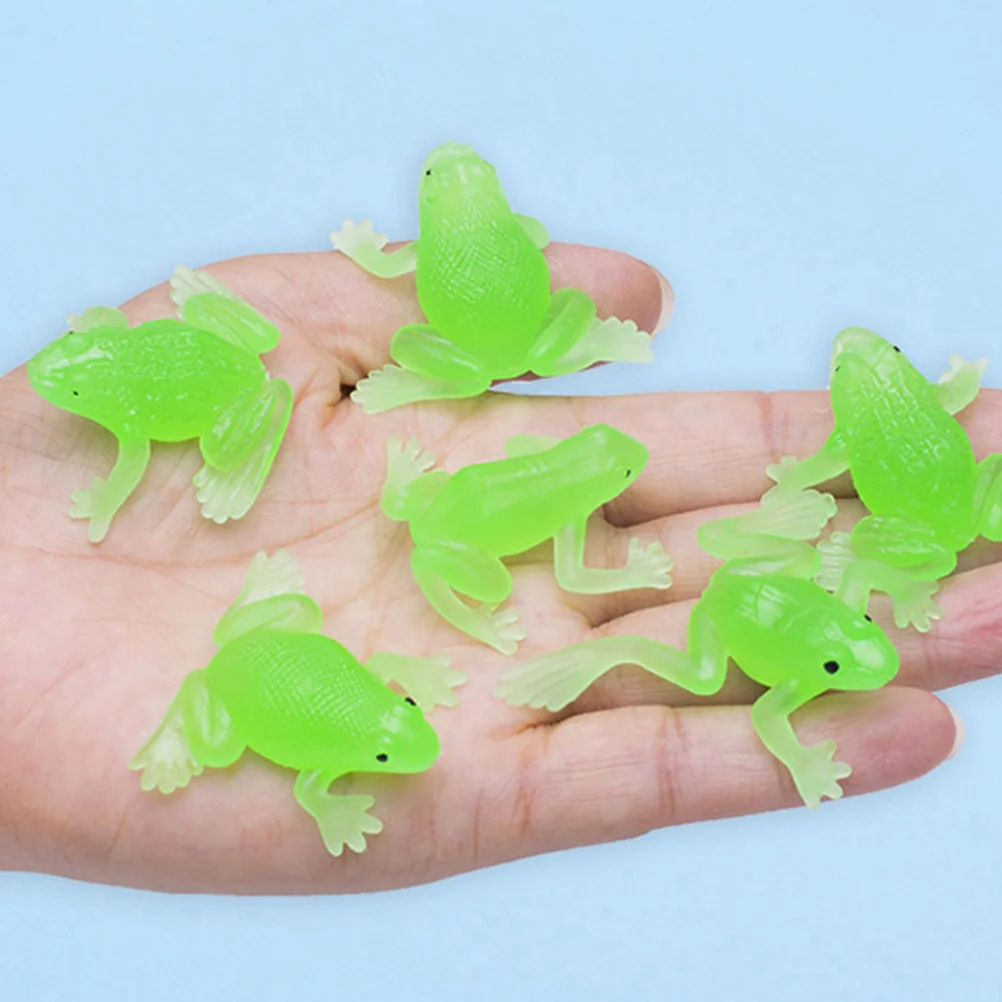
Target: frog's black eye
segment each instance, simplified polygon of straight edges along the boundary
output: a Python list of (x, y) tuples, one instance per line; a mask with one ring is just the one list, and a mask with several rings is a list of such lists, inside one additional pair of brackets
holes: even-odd
[(898, 353), (900, 353), (901, 349), (897, 346), (896, 345), (892, 345), (893, 350)]
[(834, 372), (838, 372), (840, 370), (841, 366), (839, 365), (835, 367)]
[(80, 396), (80, 392), (79, 391), (74, 389), (71, 394), (75, 397), (79, 397)]
[(385, 753), (380, 753), (376, 755), (376, 761), (381, 762), (379, 763), (384, 763), (388, 761), (388, 755)]
[(629, 478), (632, 474), (632, 469), (627, 469), (625, 472), (625, 478)]
[(872, 617), (868, 614), (864, 614), (864, 617), (867, 622), (871, 622), (872, 624), (873, 620)]
[(824, 669), (828, 674), (833, 675), (839, 671), (840, 667), (837, 661), (831, 660), (824, 663)]
[(431, 169), (427, 169), (425, 172), (425, 176), (431, 176), (432, 172)]
[(408, 696), (407, 698), (406, 696), (404, 701), (408, 704), (412, 706), (416, 706), (417, 705), (414, 699)]

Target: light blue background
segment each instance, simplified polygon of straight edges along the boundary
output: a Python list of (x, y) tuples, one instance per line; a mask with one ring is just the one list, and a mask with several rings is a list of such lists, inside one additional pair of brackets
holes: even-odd
[[(514, 204), (544, 219), (556, 239), (616, 246), (656, 263), (676, 285), (679, 307), (653, 367), (599, 371), (562, 382), (581, 391), (824, 386), (830, 336), (847, 323), (864, 323), (899, 341), (928, 374), (938, 374), (951, 350), (1002, 361), (999, 349), (1001, 10), (996, 3), (592, 2), (287, 2), (56, 3), (4, 4), (0, 44), (1, 362), (11, 365), (57, 332), (65, 315), (94, 303), (115, 303), (164, 278), (172, 266), (256, 251), (318, 249), (344, 216), (370, 217), (395, 237), (415, 231), (414, 175), (425, 150), (448, 137), (473, 141), (498, 164)], [(656, 833), (636, 841), (521, 862), (406, 892), (356, 898), (268, 899), (173, 898), (23, 875), (0, 876), (0, 996), (5, 1000), (351, 999), (686, 1000), (997, 1001), (1002, 997), (999, 766), (1002, 684), (997, 679), (948, 694), (969, 725), (963, 755), (917, 784), (809, 814), (802, 811)]]

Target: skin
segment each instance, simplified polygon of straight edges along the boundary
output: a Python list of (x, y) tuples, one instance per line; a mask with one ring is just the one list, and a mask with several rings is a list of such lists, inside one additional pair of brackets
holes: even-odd
[(194, 479), (203, 515), (218, 523), (246, 515), (263, 486), (286, 429), (292, 405), (292, 389), (282, 380), (271, 380), (257, 353), (275, 348), (279, 332), (262, 316), (202, 273), (179, 268), (171, 284), (181, 320), (161, 319), (131, 327), (122, 312), (100, 306), (71, 319), (71, 330), (43, 349), (27, 365), (28, 380), (39, 395), (60, 409), (87, 418), (111, 432), (118, 441), (118, 456), (108, 479), (96, 478), (90, 490), (74, 491), (70, 517), (89, 521), (89, 542), (102, 542), (115, 517), (144, 476), (151, 456), (150, 441), (177, 443), (198, 437), (205, 464)]
[(777, 484), (772, 493), (786, 496), (848, 471), (869, 514), (856, 523), (850, 534), (838, 533), (822, 548), (825, 558), (818, 579), (854, 608), (865, 611), (872, 591), (883, 591), (893, 598), (896, 625), (926, 631), (941, 612), (932, 598), (939, 580), (956, 568), (957, 556), (980, 535), (994, 542), (1002, 541), (1002, 455), (991, 455), (977, 464), (971, 441), (955, 415), (975, 400), (985, 363), (969, 363), (952, 358), (950, 371), (935, 385), (918, 372), (896, 345), (863, 328), (847, 328), (836, 337), (832, 356), (831, 401), (836, 426), (818, 453), (800, 462), (789, 456), (768, 471)]
[[(115, 533), (96, 551), (66, 521), (63, 497), (81, 478), (107, 468), (115, 443), (98, 429), (52, 409), (29, 388), (23, 368), (0, 379), (0, 858), (4, 866), (174, 891), (284, 893), (360, 891), (409, 885), (531, 854), (635, 836), (657, 827), (790, 807), (801, 802), (789, 774), (758, 741), (750, 712), (760, 689), (737, 672), (715, 698), (695, 697), (645, 673), (616, 670), (559, 714), (509, 708), (490, 695), (511, 660), (447, 627), (427, 604), (409, 575), (410, 533), (379, 510), (387, 435), (431, 441), (453, 470), (501, 450), (514, 431), (564, 437), (602, 420), (651, 445), (646, 473), (591, 524), (589, 557), (611, 564), (624, 560), (631, 535), (659, 539), (677, 560), (672, 589), (583, 596), (557, 588), (548, 552), (526, 554), (513, 564), (514, 597), (531, 621), (526, 658), (602, 636), (640, 635), (681, 647), (693, 602), (718, 564), (695, 545), (699, 523), (752, 510), (768, 485), (762, 470), (781, 456), (815, 452), (832, 427), (827, 393), (687, 393), (566, 399), (494, 395), (451, 406), (425, 405), (369, 419), (346, 398), (358, 379), (386, 363), (392, 333), (420, 316), (412, 278), (386, 283), (369, 278), (338, 254), (250, 257), (209, 267), (219, 280), (274, 319), (284, 334), (268, 365), (296, 390), (295, 414), (268, 485), (248, 518), (219, 530), (186, 504), (197, 459), (184, 447), (165, 446), (153, 457), (146, 490), (123, 511)], [(289, 548), (302, 565), (329, 632), (363, 661), (380, 648), (418, 656), (445, 655), (469, 677), (459, 712), (435, 715), (442, 751), (432, 770), (412, 776), (367, 776), (356, 792), (375, 796), (385, 829), (364, 853), (331, 858), (295, 801), (287, 772), (248, 754), (235, 771), (209, 770), (175, 799), (145, 794), (126, 765), (159, 721), (187, 671), (212, 659), (211, 627), (237, 594), (254, 553)], [(933, 642), (912, 632), (897, 634), (902, 666), (894, 685), (878, 692), (822, 696), (792, 717), (802, 743), (833, 739), (854, 771), (844, 784), (847, 797), (901, 783), (926, 773), (948, 756), (957, 736), (953, 717), (930, 691), (994, 675), (1002, 661), (1002, 575), (998, 549), (976, 543), (942, 591), (946, 614)], [(658, 276), (647, 265), (611, 252), (557, 245), (546, 250), (555, 283), (585, 288), (601, 309), (657, 330), (670, 305)], [(963, 420), (979, 453), (1002, 449), (1002, 394), (984, 390)], [(124, 306), (131, 324), (171, 315), (168, 289), (161, 285)], [(838, 481), (841, 527), (859, 515), (848, 481)], [(877, 600), (873, 618), (886, 628), (890, 611)], [(920, 782), (904, 795), (922, 798)]]
[(427, 322), (400, 327), (390, 343), (393, 362), (359, 382), (353, 400), (371, 414), (423, 400), (466, 398), (482, 394), (493, 381), (511, 379), (529, 372), (542, 377), (570, 373), (603, 361), (651, 361), (650, 337), (631, 322), (598, 318), (594, 301), (583, 290), (566, 288), (551, 293), (549, 268), (542, 252), (550, 238), (540, 222), (512, 212), (493, 167), (468, 146), (450, 142), (432, 151), (423, 166), (418, 187), (420, 238), (389, 253), (382, 252), (387, 238), (375, 233), (368, 221), (360, 226), (348, 221), (332, 237), (333, 245), (369, 273), (387, 279), (415, 272), (418, 298)]
[(560, 711), (615, 666), (629, 663), (697, 695), (713, 696), (723, 687), (730, 658), (754, 681), (768, 690), (752, 706), (752, 721), (763, 744), (788, 768), (805, 805), (817, 807), (823, 797), (841, 798), (840, 780), (852, 774), (849, 765), (834, 760), (835, 743), (829, 740), (808, 748), (798, 740), (789, 721), (791, 714), (828, 690), (855, 691), (878, 689), (897, 674), (900, 658), (885, 632), (867, 616), (847, 606), (812, 581), (821, 561), (817, 551), (801, 539), (817, 536), (836, 507), (831, 497), (810, 492), (787, 499), (774, 499), (751, 514), (703, 524), (698, 535), (701, 547), (726, 561), (713, 575), (691, 612), (686, 651), (642, 637), (611, 637), (591, 641), (523, 663), (505, 673), (494, 694), (511, 705)]
[[(455, 705), (452, 688), (464, 681), (462, 674), (449, 669), (447, 659), (376, 654), (363, 666), (341, 644), (320, 634), (322, 611), (301, 589), (302, 576), (294, 559), (284, 552), (270, 558), (261, 551), (255, 558), (243, 590), (218, 623), (213, 638), (220, 648), (206, 668), (189, 672), (160, 724), (129, 765), (141, 773), (141, 788), (169, 794), (183, 788), (207, 767), (230, 767), (248, 748), (269, 761), (298, 771), (294, 793), (299, 804), (317, 823), (326, 848), (335, 857), (347, 848), (360, 853), (366, 849), (366, 836), (382, 831), (382, 823), (368, 812), (375, 802), (371, 796), (329, 793), (331, 784), (352, 773), (411, 774), (429, 770), (440, 753), (437, 735), (422, 714), (438, 705)], [(402, 695), (387, 685), (392, 681), (404, 691)]]
[[(415, 547), (410, 560), (414, 579), (434, 609), (454, 627), (508, 655), (526, 635), (515, 610), (496, 611), (511, 593), (512, 576), (500, 559), (523, 553), (553, 539), (556, 581), (567, 591), (596, 595), (644, 587), (669, 588), (671, 561), (659, 542), (644, 545), (632, 539), (626, 565), (618, 570), (598, 570), (583, 566), (588, 518), (631, 485), (647, 465), (648, 451), (641, 443), (604, 424), (587, 427), (563, 441), (522, 435), (507, 442), (507, 460), (472, 464), (451, 475), (441, 471), (427, 472), (435, 457), (420, 450), (415, 440), (405, 447), (393, 436), (387, 443), (388, 468), (381, 499), (382, 510), (393, 520), (408, 522)], [(482, 604), (471, 608), (456, 592)]]

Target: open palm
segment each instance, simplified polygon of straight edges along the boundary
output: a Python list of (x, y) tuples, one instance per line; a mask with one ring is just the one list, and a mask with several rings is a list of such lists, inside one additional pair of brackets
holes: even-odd
[[(814, 452), (831, 426), (824, 394), (683, 394), (597, 399), (531, 398), (494, 394), (469, 402), (430, 404), (368, 418), (346, 398), (351, 386), (387, 360), (390, 336), (401, 324), (419, 319), (412, 279), (372, 280), (339, 254), (260, 256), (225, 262), (208, 270), (279, 324), (284, 340), (265, 362), (296, 390), (292, 423), (267, 487), (246, 519), (220, 527), (201, 519), (190, 482), (200, 463), (194, 444), (157, 447), (146, 478), (99, 548), (87, 544), (84, 526), (67, 518), (69, 494), (111, 468), (115, 441), (100, 428), (48, 406), (31, 392), (21, 368), (0, 381), (0, 865), (180, 891), (338, 891), (400, 886), (531, 853), (635, 835), (657, 826), (791, 806), (798, 802), (791, 780), (754, 737), (748, 707), (757, 690), (736, 671), (723, 694), (708, 704), (630, 669), (615, 671), (560, 717), (506, 707), (489, 692), (512, 661), (454, 631), (431, 611), (410, 577), (408, 528), (386, 520), (379, 508), (387, 435), (417, 439), (448, 468), (501, 457), (506, 439), (521, 432), (563, 437), (594, 421), (607, 421), (647, 443), (652, 457), (643, 477), (590, 528), (589, 562), (602, 567), (623, 564), (630, 536), (662, 541), (677, 564), (672, 589), (603, 596), (570, 596), (555, 586), (548, 549), (514, 561), (514, 603), (530, 635), (520, 652), (528, 657), (605, 633), (638, 633), (681, 645), (688, 612), (715, 565), (694, 544), (699, 523), (752, 506), (767, 486), (764, 468), (784, 454)], [(184, 675), (213, 657), (212, 626), (238, 591), (255, 551), (282, 548), (296, 556), (325, 615), (325, 629), (363, 660), (375, 651), (447, 655), (469, 678), (458, 707), (434, 713), (444, 752), (431, 771), (415, 777), (355, 776), (338, 789), (372, 793), (385, 828), (362, 855), (327, 856), (313, 822), (292, 800), (293, 775), (247, 753), (234, 768), (207, 772), (172, 797), (143, 793), (127, 763), (161, 717)], [(846, 793), (866, 792), (916, 777), (942, 761), (955, 742), (955, 725), (944, 705), (925, 691), (990, 674), (1002, 660), (1002, 573), (998, 546), (974, 549), (941, 594), (946, 618), (928, 637), (891, 631), (902, 652), (901, 685), (879, 693), (819, 699), (795, 718), (806, 743), (832, 736), (854, 769)], [(556, 282), (591, 292), (601, 308), (650, 329), (670, 310), (670, 292), (646, 264), (609, 252), (555, 245), (548, 252)], [(1002, 449), (1001, 396), (988, 390), (970, 410), (967, 422), (979, 452)], [(124, 307), (133, 323), (172, 313), (165, 287), (157, 287)], [(845, 482), (837, 526), (859, 514)]]

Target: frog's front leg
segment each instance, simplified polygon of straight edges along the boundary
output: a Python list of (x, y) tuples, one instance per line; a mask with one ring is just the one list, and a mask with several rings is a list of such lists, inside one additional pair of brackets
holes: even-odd
[(459, 703), (455, 690), (466, 682), (466, 677), (463, 673), (450, 667), (450, 659), (446, 657), (416, 657), (390, 653), (375, 653), (365, 663), (364, 667), (386, 683), (395, 682), (413, 699), (423, 712), (430, 713), (438, 706), (454, 706)]
[(994, 542), (1002, 541), (1002, 454), (995, 454), (987, 457), (978, 464), (975, 494), (974, 511), (979, 534)]
[(389, 364), (371, 373), (357, 385), (351, 399), (368, 414), (378, 413), (408, 404), (430, 400), (459, 399), (477, 396), (489, 388), (492, 378), (479, 359), (453, 343), (430, 326), (417, 324), (406, 326), (397, 331), (391, 342), (390, 353), (398, 365)]
[(844, 442), (840, 434), (836, 430), (829, 437), (818, 452), (802, 461), (792, 456), (783, 457), (779, 463), (768, 466), (765, 474), (775, 482), (775, 486), (768, 491), (764, 497), (777, 496), (805, 490), (831, 479), (848, 470), (849, 461)]
[(653, 360), (650, 334), (640, 331), (635, 323), (612, 317), (603, 320), (597, 319), (595, 303), (583, 292), (576, 289), (562, 289), (552, 294), (549, 310), (542, 329), (526, 362), (529, 370), (539, 376), (556, 376), (580, 371), (600, 362), (624, 361), (641, 363)]
[(376, 803), (373, 797), (366, 795), (341, 795), (328, 793), (329, 786), (345, 773), (334, 770), (315, 770), (300, 772), (294, 784), (294, 794), (298, 803), (316, 821), (327, 850), (336, 857), (340, 857), (346, 847), (359, 854), (366, 850), (366, 835), (377, 835), (383, 828), (382, 821), (367, 812)]
[(550, 242), (549, 234), (543, 223), (533, 217), (521, 214), (515, 214), (516, 220), (538, 249), (542, 250), (546, 248)]
[(585, 594), (603, 594), (638, 588), (650, 588), (667, 589), (671, 584), (670, 571), (674, 563), (659, 542), (644, 544), (637, 538), (630, 539), (627, 561), (624, 567), (617, 569), (595, 569), (584, 566), (584, 556), (587, 528), (586, 519), (566, 525), (554, 538), (554, 566), (557, 583), (566, 591)]
[(201, 669), (189, 673), (159, 726), (129, 764), (129, 769), (141, 771), (141, 788), (147, 791), (157, 789), (166, 794), (187, 786), (191, 777), (201, 774), (205, 767), (224, 767), (238, 760), (245, 748), (245, 744), (235, 730), (230, 717), (222, 703), (207, 687), (205, 671)]
[(974, 362), (968, 362), (960, 355), (951, 355), (949, 359), (949, 368), (940, 378), (937, 385), (937, 391), (941, 405), (949, 414), (956, 414), (973, 402), (979, 392), (981, 380), (987, 367), (987, 358)]
[(719, 691), (726, 678), (728, 653), (715, 624), (698, 601), (689, 619), (686, 651), (646, 638), (630, 636), (608, 637), (586, 642), (524, 662), (505, 671), (492, 694), (512, 706), (528, 706), (556, 712), (578, 699), (591, 685), (610, 670), (620, 665), (633, 664), (693, 694), (709, 696)]
[[(447, 621), (459, 630), (505, 654), (516, 653), (518, 642), (527, 635), (519, 624), (517, 611), (513, 609), (497, 611), (497, 606), (510, 595), (512, 584), (510, 572), (499, 559), (469, 546), (454, 544), (423, 542), (412, 552), (411, 565), (415, 580), (434, 609)], [(482, 604), (476, 607), (469, 606), (458, 597), (456, 591)]]
[(279, 379), (268, 379), (259, 390), (238, 395), (218, 416), (212, 428), (201, 437), (200, 444), (205, 464), (194, 479), (203, 516), (218, 523), (243, 517), (251, 508), (263, 488), (287, 429), (293, 408), (293, 393), (288, 383)]
[(815, 685), (796, 680), (789, 680), (770, 689), (752, 705), (752, 721), (759, 738), (765, 746), (790, 772), (800, 795), (806, 805), (813, 808), (819, 806), (822, 798), (839, 799), (843, 794), (838, 780), (848, 777), (852, 770), (848, 764), (834, 760), (836, 746), (834, 741), (828, 740), (806, 749), (797, 738), (789, 719), (793, 712), (820, 694)]
[(381, 494), (380, 504), (383, 512), (389, 519), (396, 521), (409, 521), (425, 510), (450, 477), (447, 472), (433, 469), (435, 458), (434, 453), (423, 451), (417, 439), (410, 439), (405, 443), (395, 436), (391, 436), (386, 439), (387, 470)]
[(380, 278), (389, 279), (398, 277), (415, 270), (417, 242), (411, 242), (392, 252), (387, 253), (382, 250), (389, 240), (385, 235), (376, 233), (370, 221), (358, 224), (346, 219), (340, 230), (329, 234), (334, 249), (343, 253), (367, 272)]
[(118, 456), (111, 473), (106, 481), (100, 478), (94, 480), (90, 489), (74, 492), (71, 499), (73, 503), (69, 513), (71, 518), (90, 520), (88, 536), (91, 543), (98, 543), (103, 540), (115, 516), (131, 495), (142, 479), (150, 460), (150, 444), (149, 439), (127, 436), (120, 437)]

